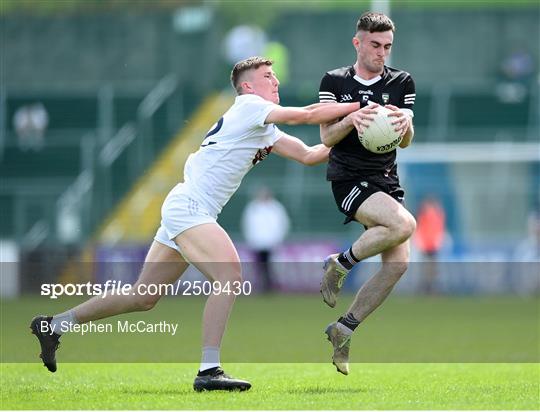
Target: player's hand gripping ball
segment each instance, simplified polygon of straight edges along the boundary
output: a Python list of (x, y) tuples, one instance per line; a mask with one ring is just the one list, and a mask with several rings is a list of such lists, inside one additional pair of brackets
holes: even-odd
[(393, 150), (400, 144), (402, 137), (395, 129), (395, 125), (390, 124), (397, 118), (387, 115), (393, 111), (382, 106), (376, 107), (377, 113), (369, 124), (369, 125), (359, 137), (361, 143), (368, 151), (378, 154), (388, 153)]

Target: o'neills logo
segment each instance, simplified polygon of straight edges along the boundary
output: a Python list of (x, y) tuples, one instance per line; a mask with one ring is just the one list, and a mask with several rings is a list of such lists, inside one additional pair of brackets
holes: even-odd
[(399, 137), (390, 143), (385, 145), (377, 146), (377, 151), (388, 151), (392, 149), (400, 143), (401, 139), (401, 137)]

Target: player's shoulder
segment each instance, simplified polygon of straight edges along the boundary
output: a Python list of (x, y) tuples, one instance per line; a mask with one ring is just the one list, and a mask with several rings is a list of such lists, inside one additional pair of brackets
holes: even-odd
[(388, 66), (385, 66), (385, 76), (391, 81), (395, 81), (404, 82), (412, 78), (411, 74), (409, 72), (396, 68)]
[(351, 67), (353, 66), (346, 66), (338, 68), (329, 71), (325, 73), (325, 77), (326, 76), (334, 78), (343, 78), (350, 77), (351, 75)]
[(258, 111), (267, 106), (272, 107), (278, 107), (278, 105), (258, 95), (254, 94), (244, 94), (236, 97), (234, 103), (230, 109), (231, 111), (244, 113), (247, 111)]
[(273, 103), (256, 94), (243, 94), (238, 96), (235, 99), (235, 103), (240, 104), (248, 105), (249, 104), (271, 104)]

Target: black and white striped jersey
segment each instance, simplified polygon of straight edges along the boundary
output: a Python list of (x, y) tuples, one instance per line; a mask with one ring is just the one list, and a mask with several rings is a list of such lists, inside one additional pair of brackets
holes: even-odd
[[(414, 82), (409, 73), (386, 66), (384, 66), (383, 74), (369, 80), (365, 80), (356, 75), (354, 66), (340, 68), (327, 72), (321, 80), (319, 95), (319, 102), (361, 102), (362, 107), (367, 105), (368, 101), (383, 105), (391, 104), (410, 112), (411, 117), (416, 95)], [(396, 154), (395, 150), (385, 154), (374, 154), (363, 147), (358, 138), (357, 132), (354, 128), (347, 136), (331, 149), (327, 173), (327, 179), (331, 181), (344, 180), (353, 180), (360, 176), (375, 174), (379, 172), (387, 173), (395, 167)]]

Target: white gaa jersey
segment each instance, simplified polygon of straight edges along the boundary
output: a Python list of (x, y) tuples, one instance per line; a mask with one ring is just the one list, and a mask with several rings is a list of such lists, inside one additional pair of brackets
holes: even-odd
[(188, 157), (184, 170), (184, 180), (188, 190), (196, 199), (202, 202), (217, 215), (239, 187), (243, 178), (250, 169), (269, 154), (273, 145), (280, 138), (280, 130), (273, 124), (265, 124), (264, 122), (269, 113), (278, 106), (256, 95), (249, 94), (237, 96), (234, 103), (224, 115), (215, 123), (207, 134), (199, 150)]

